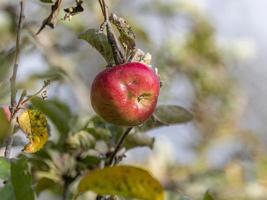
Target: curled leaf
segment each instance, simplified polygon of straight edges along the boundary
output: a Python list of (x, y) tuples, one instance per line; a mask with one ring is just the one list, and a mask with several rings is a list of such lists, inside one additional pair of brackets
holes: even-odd
[(29, 153), (33, 153), (39, 150), (44, 146), (47, 141), (49, 135), (48, 134), (48, 124), (45, 115), (38, 110), (34, 109), (26, 109), (18, 118), (18, 122), (20, 127), (26, 135), (29, 140), (29, 143), (24, 147), (23, 151)]
[(101, 195), (117, 195), (132, 198), (137, 198), (147, 200), (164, 200), (164, 194), (163, 189), (160, 183), (155, 179), (146, 171), (140, 168), (129, 166), (115, 166), (113, 167), (108, 167), (103, 169), (99, 169), (92, 171), (82, 178), (78, 188), (79, 192), (84, 192), (88, 190), (91, 190)]
[(112, 13), (109, 19), (110, 19), (111, 23), (115, 25), (120, 34), (119, 40), (127, 54), (130, 54), (131, 56), (132, 51), (135, 49), (136, 45), (135, 40), (135, 36), (134, 32), (133, 32), (131, 27), (127, 22), (126, 20), (121, 17), (117, 16), (116, 14)]
[(51, 7), (51, 11), (49, 16), (43, 20), (41, 27), (39, 29), (36, 34), (37, 36), (45, 27), (46, 26), (50, 26), (48, 27), (54, 28), (55, 24), (57, 23), (60, 10), (61, 6), (63, 0), (56, 0), (56, 1)]

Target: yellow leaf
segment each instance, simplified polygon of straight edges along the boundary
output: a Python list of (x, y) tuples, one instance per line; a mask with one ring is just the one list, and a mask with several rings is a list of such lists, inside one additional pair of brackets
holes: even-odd
[(34, 109), (28, 109), (23, 112), (18, 118), (18, 122), (20, 127), (26, 135), (29, 140), (29, 143), (24, 147), (23, 151), (29, 153), (33, 153), (39, 150), (43, 147), (47, 140), (49, 135), (48, 136), (48, 132), (47, 125), (48, 127), (47, 121), (45, 115), (38, 110)]
[(84, 192), (88, 190), (94, 191), (98, 194), (103, 195), (116, 195), (133, 198), (137, 198), (145, 200), (164, 200), (164, 194), (163, 189), (160, 183), (155, 179), (146, 171), (140, 168), (129, 166), (115, 166), (113, 167), (109, 167), (102, 169), (98, 169), (90, 172), (84, 177), (82, 179), (79, 185), (79, 192)]

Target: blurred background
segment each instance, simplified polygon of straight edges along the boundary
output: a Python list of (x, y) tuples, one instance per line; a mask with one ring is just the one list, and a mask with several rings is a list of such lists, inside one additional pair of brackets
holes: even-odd
[[(109, 9), (128, 20), (136, 34), (138, 47), (152, 55), (153, 66), (158, 68), (163, 84), (159, 104), (173, 104), (185, 107), (194, 114), (194, 120), (189, 123), (152, 130), (145, 134), (156, 138), (153, 148), (144, 147), (130, 149), (124, 162), (142, 166), (150, 170), (152, 174), (160, 180), (166, 190), (166, 199), (199, 199), (209, 189), (219, 200), (267, 200), (267, 163), (266, 152), (267, 138), (266, 131), (267, 109), (265, 105), (267, 72), (267, 36), (267, 27), (264, 23), (267, 5), (266, 0), (223, 0), (138, 0), (132, 1), (112, 0)], [(19, 87), (28, 89), (29, 93), (35, 91), (43, 85), (43, 80), (49, 78), (54, 80), (48, 90), (48, 97), (59, 99), (69, 105), (72, 112), (78, 114), (81, 121), (94, 113), (89, 101), (90, 84), (97, 73), (105, 68), (105, 60), (86, 42), (78, 39), (78, 34), (90, 28), (98, 28), (103, 19), (97, 1), (84, 1), (85, 11), (68, 21), (60, 20), (54, 30), (47, 28), (37, 36), (34, 35), (44, 19), (49, 14), (51, 5), (39, 0), (26, 0), (25, 21), (22, 37), (21, 59), (18, 74)], [(15, 43), (15, 32), (18, 9), (18, 1), (0, 0), (0, 105), (9, 104), (9, 80)], [(53, 193), (45, 191), (39, 195), (39, 199), (58, 199)], [(22, 135), (22, 141), (15, 148), (12, 156), (17, 156), (26, 140)], [(73, 5), (74, 1), (64, 0), (64, 8)], [(52, 129), (50, 140), (57, 138)], [(65, 13), (60, 13), (61, 19)]]

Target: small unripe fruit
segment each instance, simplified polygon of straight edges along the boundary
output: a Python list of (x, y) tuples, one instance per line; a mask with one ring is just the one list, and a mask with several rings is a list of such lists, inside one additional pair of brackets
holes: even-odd
[(153, 70), (153, 69), (141, 63), (133, 62), (135, 63), (128, 63), (109, 68), (99, 73), (93, 82), (91, 90), (91, 100), (92, 106), (96, 112), (98, 114), (106, 121), (117, 125), (128, 126), (134, 126), (144, 123), (152, 114), (156, 106), (160, 88), (160, 82), (158, 77)]

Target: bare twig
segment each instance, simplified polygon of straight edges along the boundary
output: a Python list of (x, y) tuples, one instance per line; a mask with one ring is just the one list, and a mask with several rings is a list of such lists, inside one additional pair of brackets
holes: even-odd
[(26, 100), (25, 98), (26, 94), (26, 90), (23, 90), (23, 91), (20, 97), (18, 102), (15, 107), (13, 113), (11, 113), (11, 119), (13, 119), (17, 113), (21, 108), (21, 106), (22, 106), (29, 101), (34, 97), (38, 95), (44, 91), (50, 83), (50, 80), (46, 80), (45, 82), (44, 80), (44, 85), (36, 92), (32, 95), (27, 96)]
[(28, 96), (27, 98), (22, 101), (20, 105), (22, 105), (29, 101), (34, 97), (38, 95), (44, 91), (50, 83), (50, 80), (46, 80), (45, 82), (44, 80), (44, 86), (43, 84), (42, 88), (40, 88), (37, 92), (32, 95)]
[(58, 0), (54, 3), (55, 4), (51, 6), (51, 10), (50, 14), (47, 18), (43, 20), (41, 27), (39, 29), (36, 34), (37, 36), (45, 27), (46, 26), (50, 26), (48, 27), (54, 28), (55, 24), (57, 23), (58, 17), (63, 0)]
[(18, 65), (20, 55), (21, 31), (23, 22), (24, 14), (24, 0), (20, 0), (20, 11), (17, 28), (16, 45), (14, 62), (13, 71), (12, 75), (10, 79), (11, 98), (10, 99), (10, 107), (11, 117), (12, 115), (11, 120), (10, 118), (12, 128), (11, 126), (10, 134), (7, 139), (6, 144), (6, 146), (4, 154), (5, 157), (8, 158), (10, 157), (11, 149), (13, 142), (13, 138), (14, 122), (11, 122), (14, 120), (14, 113), (16, 105), (16, 96), (17, 92), (16, 83), (17, 74), (19, 63)]

